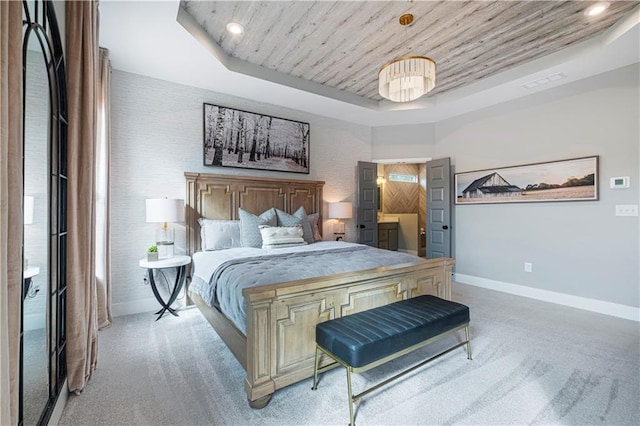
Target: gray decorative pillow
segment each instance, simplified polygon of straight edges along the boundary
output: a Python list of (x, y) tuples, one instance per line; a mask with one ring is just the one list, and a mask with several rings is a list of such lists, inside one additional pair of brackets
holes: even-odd
[(300, 206), (293, 215), (301, 219), (301, 224), (303, 228), (303, 238), (308, 244), (312, 244), (315, 240), (314, 241), (314, 236), (310, 222), (310, 221), (304, 207)]
[(305, 210), (302, 206), (292, 215), (278, 209), (276, 209), (277, 218), (279, 226), (292, 226), (301, 225), (303, 229), (303, 238), (308, 244), (312, 244), (314, 242), (313, 233)]
[(307, 217), (308, 219), (312, 230), (314, 242), (316, 241), (320, 241), (322, 240), (322, 236), (319, 231), (319, 227), (318, 225), (319, 219), (319, 215), (318, 213), (308, 214)]
[(215, 220), (200, 218), (198, 221), (201, 227), (201, 245), (202, 249), (207, 251), (233, 248), (241, 246), (240, 222), (236, 220)]
[(259, 226), (262, 225), (277, 226), (277, 221), (276, 210), (272, 208), (264, 212), (258, 216), (252, 214), (241, 208), (239, 208), (240, 227), (241, 241), (243, 247), (250, 247), (261, 248), (263, 244)]

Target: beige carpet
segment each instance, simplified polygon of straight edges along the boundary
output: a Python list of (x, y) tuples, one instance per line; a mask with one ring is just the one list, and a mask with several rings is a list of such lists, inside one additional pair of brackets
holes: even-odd
[[(640, 360), (639, 323), (454, 283), (454, 299), (470, 306), (473, 360), (469, 362), (462, 347), (385, 388), (364, 398), (356, 413), (357, 425), (428, 424), (493, 424), (640, 425)], [(244, 371), (197, 309), (180, 311), (180, 317), (166, 316), (156, 323), (152, 313), (115, 318), (113, 327), (99, 333), (99, 367), (82, 395), (71, 397), (59, 423), (63, 425), (203, 425), (207, 424), (258, 425), (347, 424), (346, 381), (343, 368), (325, 374), (317, 391), (310, 391), (311, 379), (278, 391), (269, 405), (260, 411), (248, 407), (242, 385)], [(356, 392), (436, 351), (439, 347), (431, 346), (354, 378)]]

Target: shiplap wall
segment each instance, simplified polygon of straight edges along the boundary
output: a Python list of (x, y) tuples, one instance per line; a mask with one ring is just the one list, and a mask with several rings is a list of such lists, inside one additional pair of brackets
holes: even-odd
[(383, 211), (385, 214), (404, 213), (419, 213), (419, 197), (420, 187), (419, 182), (415, 183), (391, 181), (388, 176), (392, 173), (395, 173), (419, 176), (419, 164), (388, 164), (384, 166), (384, 176), (386, 181), (383, 185)]
[[(358, 160), (369, 161), (371, 157), (370, 128), (314, 115), (133, 74), (114, 70), (112, 76), (111, 102), (112, 128), (111, 179), (112, 297), (114, 315), (158, 309), (150, 288), (143, 281), (144, 270), (138, 267), (138, 260), (146, 255), (146, 248), (154, 242), (156, 224), (145, 223), (145, 199), (157, 197), (185, 198), (185, 183), (183, 175), (184, 171), (285, 178), (325, 180), (324, 197), (326, 202), (355, 200), (356, 182), (356, 165)], [(204, 102), (310, 123), (310, 175), (228, 168), (204, 167), (202, 157), (203, 123), (203, 106)], [(179, 250), (184, 250), (185, 235), (184, 224), (176, 224), (176, 244)], [(353, 242), (356, 238), (354, 221), (348, 220), (345, 239)], [(331, 239), (332, 220), (324, 220), (325, 238)]]
[[(432, 94), (441, 94), (504, 71), (513, 65), (522, 64), (592, 37), (606, 29), (636, 7), (636, 2), (612, 2), (606, 13), (585, 21), (583, 2), (471, 1), (405, 1), (279, 2), (213, 2), (187, 1), (180, 4), (202, 27), (224, 52), (235, 58), (286, 74), (379, 101), (377, 70), (390, 60), (406, 56), (427, 55), (437, 62), (437, 82)], [(228, 36), (224, 26), (229, 22), (241, 22), (251, 28), (240, 39)], [(408, 12), (415, 16), (414, 22), (406, 27), (398, 24), (398, 17)]]

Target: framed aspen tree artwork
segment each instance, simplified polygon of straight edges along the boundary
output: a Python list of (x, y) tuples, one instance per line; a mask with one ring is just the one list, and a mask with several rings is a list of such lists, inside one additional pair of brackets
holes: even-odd
[(203, 161), (205, 166), (215, 166), (303, 173), (309, 173), (310, 124), (211, 104), (204, 103), (204, 128)]

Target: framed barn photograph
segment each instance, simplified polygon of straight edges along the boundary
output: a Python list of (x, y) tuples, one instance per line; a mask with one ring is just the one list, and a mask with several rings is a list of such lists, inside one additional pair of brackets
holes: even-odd
[(456, 204), (506, 203), (525, 202), (598, 201), (598, 156), (587, 157), (524, 165), (459, 173), (455, 173)]
[(203, 161), (205, 166), (215, 166), (303, 173), (309, 174), (310, 124), (306, 123), (204, 103), (204, 128)]

